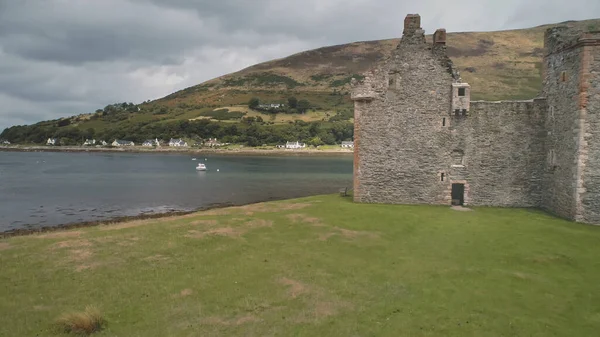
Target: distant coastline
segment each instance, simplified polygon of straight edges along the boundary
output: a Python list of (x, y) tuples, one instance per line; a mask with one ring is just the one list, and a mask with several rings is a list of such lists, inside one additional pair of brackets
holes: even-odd
[(172, 147), (150, 148), (145, 148), (140, 146), (126, 147), (114, 147), (110, 148), (102, 147), (98, 148), (94, 147), (70, 146), (26, 146), (15, 145), (11, 146), (0, 146), (0, 152), (88, 152), (111, 153), (151, 153), (168, 154), (172, 153), (181, 154), (207, 154), (230, 155), (250, 155), (269, 156), (306, 155), (310, 156), (329, 155), (353, 155), (353, 150), (341, 148), (309, 149), (294, 149), (260, 148), (244, 147), (236, 148), (217, 148), (213, 149), (203, 148), (176, 148)]

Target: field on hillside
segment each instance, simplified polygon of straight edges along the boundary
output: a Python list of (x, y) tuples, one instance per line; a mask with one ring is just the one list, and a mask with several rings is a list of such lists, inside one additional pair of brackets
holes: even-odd
[(600, 228), (568, 222), (533, 210), (478, 208), (471, 212), (458, 212), (446, 207), (355, 204), (340, 196), (321, 196), (208, 211), (179, 217), (140, 221), (4, 239), (0, 239), (0, 314), (0, 336), (63, 336), (53, 325), (56, 318), (66, 312), (82, 310), (88, 305), (96, 306), (107, 322), (98, 336), (463, 336), (595, 336), (600, 329)]

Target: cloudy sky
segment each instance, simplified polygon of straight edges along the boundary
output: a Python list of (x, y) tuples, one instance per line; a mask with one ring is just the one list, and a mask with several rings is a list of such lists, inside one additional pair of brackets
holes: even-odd
[(175, 91), (254, 64), (309, 49), (335, 44), (397, 37), (401, 35), (403, 18), (408, 13), (421, 13), (423, 29), (430, 33), (441, 26), (452, 32), (496, 30), (529, 27), (547, 23), (600, 17), (600, 1), (596, 0), (361, 0), (0, 0), (0, 130), (9, 126), (93, 111), (115, 102), (131, 101), (135, 103), (164, 96)]

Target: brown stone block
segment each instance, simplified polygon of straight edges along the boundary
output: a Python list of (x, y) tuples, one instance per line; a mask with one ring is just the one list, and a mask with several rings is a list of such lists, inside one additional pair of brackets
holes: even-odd
[(433, 40), (434, 44), (446, 44), (446, 30), (444, 29), (439, 29), (434, 33)]
[(413, 31), (419, 29), (421, 24), (421, 19), (419, 14), (409, 14), (405, 17), (404, 24), (404, 29)]

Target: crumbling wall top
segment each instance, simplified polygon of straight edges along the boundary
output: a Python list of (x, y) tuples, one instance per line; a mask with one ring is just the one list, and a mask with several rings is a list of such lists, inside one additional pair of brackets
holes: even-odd
[(597, 31), (585, 32), (581, 29), (573, 26), (565, 25), (560, 25), (558, 26), (552, 27), (546, 30), (544, 37), (544, 46), (546, 55), (548, 55), (587, 44), (600, 45), (600, 32)]

